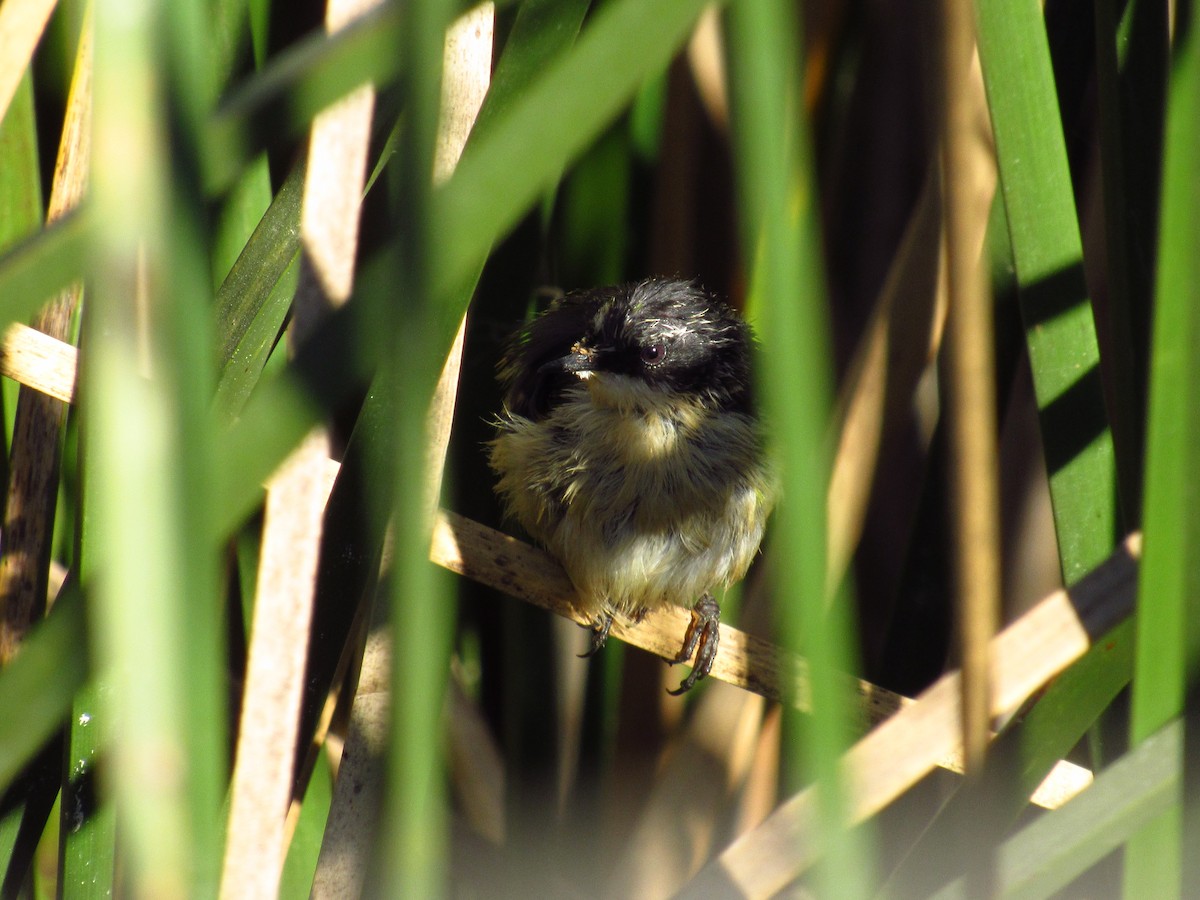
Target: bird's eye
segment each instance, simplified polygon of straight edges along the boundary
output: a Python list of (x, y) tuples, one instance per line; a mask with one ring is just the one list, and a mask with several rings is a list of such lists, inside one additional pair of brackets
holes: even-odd
[(666, 358), (666, 347), (661, 341), (656, 343), (644, 346), (641, 350), (640, 357), (644, 364), (652, 366), (659, 364)]

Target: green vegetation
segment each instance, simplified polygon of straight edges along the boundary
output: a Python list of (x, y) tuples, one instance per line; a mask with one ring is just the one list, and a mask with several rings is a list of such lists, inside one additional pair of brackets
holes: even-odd
[[(340, 896), (345, 884), (375, 896), (766, 895), (800, 885), (823, 896), (1182, 895), (1199, 875), (1200, 814), (1192, 774), (1200, 633), (1200, 261), (1194, 237), (1200, 190), (1200, 50), (1191, 0), (975, 0), (978, 70), (945, 73), (939, 5), (729, 0), (505, 0), (477, 21), (475, 55), (444, 55), (445, 30), (470, 7), (444, 0), (385, 0), (340, 30), (326, 28), (322, 3), (270, 0), (4, 0), (0, 26), (0, 326), (33, 322), (79, 355), (23, 355), (18, 331), (4, 336), (0, 562), (0, 897)], [(757, 389), (786, 488), (758, 566), (723, 602), (724, 621), (781, 649), (782, 677), (763, 655), (676, 700), (663, 691), (679, 678), (648, 652), (663, 625), (647, 622), (583, 662), (584, 632), (553, 614), (555, 567), (488, 533), (433, 522), (431, 503), (502, 531), (482, 448), (499, 400), (492, 373), (505, 334), (555, 291), (658, 274), (694, 277), (744, 310), (758, 333)], [(993, 658), (998, 734), (978, 772), (947, 774), (922, 755), (956, 727), (955, 688), (935, 688), (906, 710), (914, 730), (887, 750), (890, 786), (859, 767), (869, 684), (916, 698), (959, 663), (956, 572), (977, 552), (998, 562), (1006, 625), (1065, 585), (1083, 611), (1086, 638), (1059, 600), (1027, 657)], [(998, 430), (998, 481), (1000, 545), (960, 548), (945, 341), (947, 303), (939, 240), (948, 202), (963, 203), (953, 252), (969, 252), (988, 286)], [(309, 137), (350, 91), (371, 105), (349, 184), (309, 159)], [(242, 713), (258, 684), (250, 651), (295, 674), (288, 700), (266, 703), (299, 728), (294, 741), (256, 746)], [(491, 81), (459, 159), (446, 158), (443, 89), (473, 72)], [(263, 488), (319, 428), (333, 459), (272, 514)], [(975, 106), (975, 126), (959, 135), (975, 162), (943, 174), (940, 142), (949, 78)], [(258, 749), (291, 787), (291, 808), (256, 808), (235, 771)], [(330, 251), (355, 272), (348, 300), (316, 315), (301, 301), (339, 293), (318, 259)], [(321, 529), (296, 527), (317, 482), (333, 484)], [(457, 397), (436, 387), (466, 314)], [(357, 229), (338, 224), (325, 193), (362, 203)], [(263, 637), (289, 624), (310, 605), (313, 623), (280, 648)], [(267, 889), (238, 881), (237, 854), (255, 853)], [(1017, 678), (1052, 657), (1063, 671), (1016, 689)], [(76, 386), (69, 406), (37, 393), (56, 378)], [(1119, 559), (1123, 540), (1141, 529), (1136, 572)], [(1075, 799), (1030, 803), (1045, 778)], [(264, 829), (227, 838), (247, 809)], [(789, 655), (804, 656), (803, 680), (790, 681)], [(430, 413), (454, 427), (440, 447)], [(1063, 787), (1087, 768), (1090, 786)]]

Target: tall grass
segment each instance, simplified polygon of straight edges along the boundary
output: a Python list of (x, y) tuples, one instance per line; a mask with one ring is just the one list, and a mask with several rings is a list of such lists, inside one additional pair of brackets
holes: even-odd
[[(0, 12), (0, 125), (0, 320), (24, 322), (67, 287), (83, 284), (77, 357), (29, 356), (13, 330), (0, 347), (6, 414), (4, 567), (34, 585), (66, 583), (43, 606), (1, 595), (0, 726), (0, 896), (204, 896), (218, 894), (245, 673), (263, 529), (263, 484), (317, 424), (329, 428), (338, 469), (321, 531), (296, 537), (320, 552), (305, 680), (298, 746), (270, 748), (295, 779), (292, 808), (262, 811), (290, 840), (278, 866), (283, 896), (336, 894), (347, 883), (386, 895), (771, 893), (797, 887), (829, 896), (1082, 892), (1169, 897), (1193, 882), (1195, 643), (1198, 299), (1191, 220), (1200, 202), (1200, 78), (1191, 2), (1075, 2), (975, 2), (979, 66), (961, 95), (979, 100), (962, 127), (979, 181), (941, 182), (936, 9), (842, 2), (643, 0), (497, 2), (491, 86), (457, 168), (435, 184), (444, 31), (466, 6), (432, 0), (387, 2), (331, 35), (320, 3), (5, 0)], [(745, 310), (759, 334), (756, 385), (786, 488), (761, 559), (728, 611), (723, 666), (687, 699), (668, 698), (662, 655), (681, 637), (660, 617), (624, 629), (596, 661), (576, 660), (579, 633), (543, 610), (572, 613), (554, 562), (490, 530), (429, 513), (429, 484), (443, 482), (441, 506), (502, 530), (481, 448), (498, 403), (492, 372), (504, 335), (552, 290), (653, 274), (692, 276)], [(1030, 645), (994, 642), (994, 739), (967, 791), (926, 748), (956, 735), (955, 645), (954, 555), (943, 346), (946, 265), (992, 279), (995, 369), (1004, 617)], [(300, 227), (309, 129), (320, 110), (366, 82), (375, 90), (353, 295), (290, 353), (283, 337), (306, 259)], [(24, 525), (43, 537), (51, 558), (21, 556), (15, 517), (22, 458), (54, 459), (58, 495)], [(468, 319), (446, 471), (429, 451), (429, 407), (464, 311)], [(12, 422), (49, 374), (77, 374), (75, 400), (35, 447)], [(88, 111), (89, 184), (78, 210), (54, 207), (71, 177), (55, 162), (64, 121)], [(897, 704), (892, 689), (920, 696), (893, 723), (894, 746), (861, 739), (875, 701)], [(944, 196), (973, 197), (967, 240), (942, 241)], [(1141, 571), (1116, 549), (1135, 522), (1145, 527)], [(1073, 663), (1047, 684), (1019, 681), (1048, 658)], [(371, 702), (391, 716), (381, 732), (364, 717)], [(853, 488), (831, 487), (833, 470), (858, 473)], [(843, 576), (833, 546), (856, 548)]]

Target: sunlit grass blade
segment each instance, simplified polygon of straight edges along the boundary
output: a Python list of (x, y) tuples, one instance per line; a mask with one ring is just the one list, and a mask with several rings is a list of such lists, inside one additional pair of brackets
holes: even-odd
[(1068, 585), (1101, 562), (1111, 550), (1120, 530), (1112, 441), (1102, 396), (1096, 335), (1083, 277), (1081, 240), (1041, 5), (1035, 0), (977, 0), (979, 48), (995, 139), (1002, 188), (1046, 456), (1062, 572)]
[[(1194, 215), (1200, 201), (1200, 157), (1194, 152), (1200, 140), (1200, 39), (1194, 14), (1180, 19), (1172, 70), (1166, 133), (1161, 225), (1152, 347), (1143, 518), (1145, 553), (1139, 589), (1137, 646), (1134, 669), (1131, 738), (1140, 742), (1181, 713), (1200, 672), (1200, 559), (1200, 479), (1200, 363), (1195, 350), (1200, 344), (1200, 259), (1194, 242)], [(1183, 833), (1182, 796), (1177, 793), (1171, 807), (1131, 841), (1126, 855), (1125, 897), (1178, 895), (1183, 886), (1183, 865), (1194, 876), (1196, 865)]]
[(844, 897), (865, 896), (870, 865), (860, 833), (847, 831), (837, 763), (851, 739), (852, 698), (843, 692), (837, 674), (854, 670), (848, 604), (840, 601), (829, 607), (825, 599), (826, 564), (825, 505), (829, 475), (830, 357), (816, 197), (806, 124), (797, 93), (798, 25), (780, 4), (751, 0), (733, 5), (728, 15), (732, 118), (743, 254), (751, 264), (751, 293), (763, 350), (759, 356), (764, 411), (781, 460), (783, 502), (775, 514), (771, 552), (775, 561), (774, 604), (785, 647), (802, 651), (809, 661), (813, 712), (802, 728), (804, 772), (819, 785), (822, 834), (828, 854), (820, 876), (827, 893)]

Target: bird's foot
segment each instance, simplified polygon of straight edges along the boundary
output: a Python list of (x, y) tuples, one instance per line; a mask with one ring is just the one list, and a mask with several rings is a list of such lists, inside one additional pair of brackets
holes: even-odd
[(688, 691), (700, 680), (708, 675), (716, 658), (719, 641), (719, 625), (720, 609), (715, 599), (710, 594), (705, 594), (694, 604), (692, 621), (687, 631), (681, 651), (676, 657), (675, 662), (686, 662), (695, 651), (696, 658), (692, 669), (677, 689), (668, 691), (672, 695), (679, 695)]
[(590, 626), (591, 631), (590, 648), (585, 652), (579, 655), (580, 659), (593, 656), (603, 648), (607, 640), (613, 621), (613, 615), (608, 612), (602, 612), (596, 616)]

